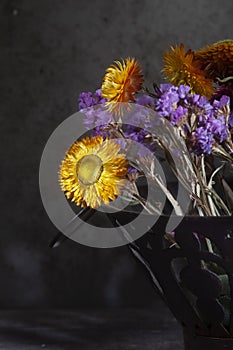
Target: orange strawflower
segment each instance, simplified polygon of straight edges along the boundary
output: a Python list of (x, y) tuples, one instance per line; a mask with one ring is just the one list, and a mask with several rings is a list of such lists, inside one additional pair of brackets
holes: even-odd
[(212, 84), (212, 80), (206, 78), (204, 71), (199, 68), (198, 62), (194, 58), (194, 52), (189, 49), (186, 53), (185, 48), (183, 43), (179, 46), (174, 47), (170, 46), (170, 51), (166, 51), (164, 54), (164, 60), (165, 64), (163, 70), (166, 76), (172, 84), (178, 86), (182, 84), (191, 86), (191, 92), (209, 97), (213, 94), (214, 88)]
[(119, 112), (119, 109), (117, 105), (118, 102), (128, 102), (130, 101), (135, 102), (134, 96), (136, 92), (140, 91), (143, 81), (142, 69), (137, 60), (133, 58), (128, 58), (125, 60), (119, 61), (115, 61), (115, 64), (113, 64), (106, 70), (106, 74), (104, 77), (101, 89), (102, 89), (102, 96), (108, 100), (106, 103), (107, 107), (110, 112)]

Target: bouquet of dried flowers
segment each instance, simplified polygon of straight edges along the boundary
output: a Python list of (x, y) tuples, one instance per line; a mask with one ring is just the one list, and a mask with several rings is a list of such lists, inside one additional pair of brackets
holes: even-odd
[[(140, 235), (133, 235), (122, 226), (122, 231), (126, 238), (124, 245), (130, 242), (129, 247), (138, 260), (147, 268), (158, 292), (166, 301), (179, 321), (184, 325), (185, 331), (195, 335), (192, 340), (195, 348), (200, 347), (196, 335), (205, 335), (203, 343), (206, 349), (206, 336), (210, 336), (225, 346), (224, 337), (232, 339), (233, 327), (232, 302), (233, 298), (232, 263), (232, 247), (233, 173), (233, 40), (224, 40), (196, 51), (186, 50), (183, 44), (170, 48), (164, 55), (164, 66), (162, 70), (168, 81), (159, 85), (154, 82), (151, 88), (145, 86), (141, 67), (135, 57), (114, 62), (107, 70), (100, 88), (93, 93), (87, 92), (80, 93), (78, 118), (82, 117), (87, 133), (74, 142), (66, 153), (60, 167), (59, 177), (60, 185), (67, 198), (83, 209), (78, 213), (84, 222), (92, 214), (94, 209), (104, 206), (115, 209), (123, 208), (123, 212), (139, 213), (139, 208), (152, 215), (143, 216), (143, 225), (146, 229), (139, 227)], [(157, 226), (153, 223), (149, 228), (147, 219), (163, 214)], [(178, 189), (166, 182), (166, 172), (172, 178), (178, 180)], [(176, 218), (181, 218), (168, 227), (166, 219), (174, 213)], [(53, 242), (53, 248), (62, 240), (59, 235)], [(187, 213), (189, 216), (178, 225)], [(179, 192), (180, 185), (184, 192)], [(117, 221), (114, 216), (113, 226)], [(190, 338), (187, 343), (189, 348)], [(146, 232), (145, 236), (138, 240)]]
[[(226, 40), (208, 46), (196, 51), (186, 50), (183, 44), (170, 48), (164, 55), (164, 66), (162, 70), (168, 82), (158, 85), (154, 83), (151, 89), (144, 86), (144, 80), (141, 67), (135, 58), (130, 58), (120, 61), (115, 61), (106, 71), (101, 88), (94, 93), (84, 92), (79, 95), (79, 109), (84, 115), (84, 123), (89, 133), (74, 143), (67, 152), (62, 162), (60, 172), (60, 184), (67, 197), (78, 206), (96, 208), (104, 204), (111, 205), (117, 197), (127, 197), (126, 193), (131, 193), (129, 204), (141, 203), (149, 213), (158, 210), (161, 203), (155, 199), (149, 202), (141, 195), (139, 187), (140, 179), (144, 177), (162, 190), (178, 215), (184, 215), (182, 207), (164, 181), (158, 173), (151, 154), (158, 154), (161, 159), (165, 159), (188, 193), (191, 203), (188, 208), (188, 214), (207, 216), (232, 215), (233, 203), (232, 178), (233, 172), (233, 144), (232, 140), (233, 126), (233, 40)], [(137, 146), (132, 148), (132, 143)]]

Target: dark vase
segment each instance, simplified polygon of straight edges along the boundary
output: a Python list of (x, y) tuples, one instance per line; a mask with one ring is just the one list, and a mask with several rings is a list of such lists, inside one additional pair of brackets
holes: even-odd
[(193, 216), (185, 217), (175, 230), (174, 237), (177, 243), (173, 244), (166, 238), (165, 229), (169, 217), (161, 216), (153, 228), (137, 241), (129, 244), (129, 248), (138, 261), (143, 264), (156, 289), (157, 293), (161, 296), (183, 328), (185, 350), (233, 350), (233, 217), (228, 216), (218, 217), (203, 217)]
[[(129, 249), (138, 262), (143, 265), (148, 276), (151, 280), (156, 291), (167, 305), (183, 328), (185, 350), (233, 350), (233, 216), (210, 217), (190, 216), (185, 216), (175, 230), (173, 238), (175, 243), (171, 243), (165, 232), (170, 216), (161, 215), (152, 229), (138, 239), (128, 244)], [(124, 229), (124, 225), (132, 215), (124, 213), (109, 216), (112, 225), (117, 226), (122, 234), (130, 238), (128, 234)], [(51, 243), (51, 247), (55, 247), (66, 239), (61, 233)], [(145, 215), (145, 223), (147, 218)]]

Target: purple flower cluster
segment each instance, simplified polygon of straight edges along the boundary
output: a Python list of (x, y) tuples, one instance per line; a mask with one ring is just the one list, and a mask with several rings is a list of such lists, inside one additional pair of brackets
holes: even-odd
[(106, 101), (106, 99), (102, 97), (102, 94), (101, 89), (99, 89), (95, 91), (94, 95), (90, 92), (82, 92), (79, 97), (78, 100), (78, 106), (80, 111), (89, 107), (100, 104), (104, 104)]
[(88, 131), (94, 129), (94, 134), (97, 135), (101, 135), (101, 131), (110, 123), (114, 120), (113, 119), (112, 114), (107, 111), (104, 105), (98, 105), (98, 106), (85, 110), (85, 114), (83, 122)]
[(129, 125), (130, 126), (127, 126), (125, 131), (124, 132), (124, 136), (128, 139), (136, 142), (137, 143), (133, 146), (139, 156), (145, 156), (148, 154), (148, 150), (152, 150), (152, 146), (147, 137), (148, 136), (148, 132), (146, 130), (134, 127)]
[(170, 84), (160, 84), (160, 96), (156, 103), (156, 110), (160, 116), (168, 118), (171, 122), (172, 125), (177, 125), (181, 119), (183, 117), (187, 114), (188, 110), (181, 102), (186, 99), (190, 89), (190, 87), (183, 85), (179, 87), (174, 86)]
[(210, 130), (203, 126), (201, 126), (196, 129), (194, 133), (194, 137), (195, 143), (194, 141), (193, 151), (199, 156), (203, 154), (210, 154), (212, 150), (212, 147), (215, 141), (213, 135)]
[(233, 127), (233, 110), (230, 114), (228, 122), (229, 122), (229, 125), (232, 129)]
[(210, 154), (212, 150), (212, 147), (216, 141), (221, 144), (224, 140), (226, 140), (229, 135), (229, 127), (226, 120), (226, 116), (222, 112), (224, 107), (229, 106), (230, 102), (230, 98), (224, 95), (218, 100), (214, 100), (212, 104), (208, 106), (207, 112), (199, 117), (199, 124), (197, 128), (194, 133), (195, 144), (194, 145), (194, 150), (197, 155), (201, 155), (202, 153), (206, 154)]
[(160, 116), (167, 118), (174, 126), (180, 125), (184, 120), (184, 128), (186, 128), (185, 123), (188, 117), (193, 114), (196, 115), (197, 120), (197, 124), (196, 128), (191, 135), (187, 134), (187, 138), (191, 136), (194, 145), (193, 150), (197, 155), (206, 154), (210, 154), (214, 143), (216, 142), (221, 143), (229, 136), (229, 127), (233, 117), (230, 116), (229, 126), (227, 122), (226, 112), (223, 112), (224, 108), (229, 108), (230, 102), (229, 96), (222, 95), (219, 100), (215, 100), (211, 103), (206, 97), (195, 94), (190, 94), (190, 86), (181, 85), (177, 87), (170, 84), (162, 84), (160, 87), (160, 95), (156, 103), (156, 110)]
[[(136, 102), (137, 106), (125, 115), (124, 120), (125, 127), (124, 128), (124, 136), (127, 138), (137, 142), (138, 146), (138, 155), (142, 156), (146, 155), (148, 149), (152, 151), (152, 146), (150, 140), (150, 132), (152, 128), (151, 120), (150, 115), (150, 111), (148, 108), (144, 108), (144, 106), (154, 105), (155, 103), (154, 99), (150, 97), (147, 99), (142, 95), (143, 100), (139, 101), (141, 103)], [(145, 104), (143, 102), (144, 100)]]
[[(188, 144), (193, 144), (192, 149), (197, 155), (206, 154), (210, 154), (215, 143), (221, 143), (229, 137), (229, 128), (233, 127), (233, 111), (227, 118), (227, 114), (230, 109), (230, 97), (225, 95), (219, 96), (218, 99), (214, 99), (210, 102), (206, 97), (199, 95), (190, 93), (190, 87), (186, 85), (181, 85), (177, 87), (170, 84), (161, 84), (159, 88), (158, 96), (157, 100), (147, 95), (143, 95), (136, 98), (135, 108), (130, 112), (126, 113), (124, 120), (124, 137), (130, 139), (142, 145), (142, 151), (137, 151), (142, 154), (146, 148), (152, 150), (150, 133), (153, 128), (153, 120), (149, 117), (148, 107), (154, 109), (158, 112), (159, 116), (168, 119), (173, 126), (181, 126), (186, 133)], [(111, 133), (106, 131), (106, 126), (115, 121), (113, 115), (107, 111), (105, 105), (106, 99), (103, 99), (100, 88), (93, 94), (90, 92), (84, 92), (79, 95), (79, 108), (84, 114), (84, 124), (89, 131), (93, 129), (94, 135), (102, 135), (105, 137)], [(195, 115), (195, 129), (190, 130), (187, 125), (192, 115)]]
[(148, 95), (142, 95), (136, 98), (136, 104), (143, 106), (145, 106), (154, 107), (155, 105), (155, 99), (152, 97)]
[(106, 99), (102, 97), (101, 89), (97, 89), (93, 95), (91, 92), (82, 92), (80, 95), (78, 100), (79, 110), (84, 113), (84, 117), (83, 122), (88, 131), (93, 129), (94, 135), (102, 135), (106, 136), (106, 134), (103, 130), (105, 126), (109, 124), (113, 119), (111, 114), (106, 110), (105, 105)]
[[(111, 129), (107, 132), (105, 127), (114, 121), (113, 115), (106, 109), (105, 105), (106, 99), (102, 98), (101, 91), (100, 89), (96, 91), (94, 95), (90, 92), (84, 92), (80, 94), (79, 99), (79, 107), (80, 111), (84, 113), (84, 118), (83, 122), (87, 130), (93, 130), (93, 135), (101, 135), (105, 137), (111, 133)], [(147, 95), (142, 95), (136, 99), (135, 108), (132, 108), (132, 111), (127, 112), (124, 118), (124, 137), (131, 140), (137, 142), (138, 146), (138, 151), (140, 155), (143, 155), (146, 151), (143, 145), (150, 149), (150, 146), (148, 140), (148, 133), (145, 129), (148, 125), (147, 119), (148, 113), (148, 109), (144, 108), (146, 106), (151, 107), (155, 105), (155, 100), (151, 97)], [(118, 139), (123, 149), (126, 145), (124, 139)], [(140, 144), (142, 145), (140, 148)]]

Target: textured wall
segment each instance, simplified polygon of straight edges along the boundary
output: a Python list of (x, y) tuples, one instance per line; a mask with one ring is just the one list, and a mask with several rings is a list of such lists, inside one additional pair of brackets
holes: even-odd
[(215, 41), (232, 37), (233, 2), (224, 0), (171, 1), (145, 0), (112, 1), (60, 0), (2, 0), (0, 4), (1, 42), (1, 94), (1, 122), (0, 126), (1, 138), (1, 215), (0, 270), (1, 281), (0, 294), (0, 307), (18, 306), (63, 305), (110, 305), (151, 303), (153, 299), (153, 292), (149, 283), (129, 254), (126, 247), (106, 250), (91, 249), (69, 241), (56, 250), (49, 250), (48, 244), (56, 233), (41, 204), (38, 185), (38, 170), (41, 154), (48, 137), (60, 122), (77, 110), (77, 97), (81, 91), (93, 90), (99, 87), (105, 68), (115, 59), (127, 56), (137, 56), (142, 64), (148, 82), (160, 79), (161, 55), (168, 45), (183, 42), (194, 49)]

